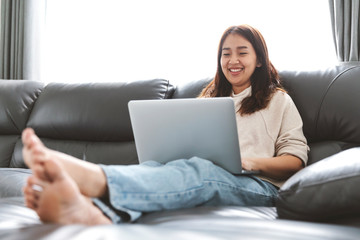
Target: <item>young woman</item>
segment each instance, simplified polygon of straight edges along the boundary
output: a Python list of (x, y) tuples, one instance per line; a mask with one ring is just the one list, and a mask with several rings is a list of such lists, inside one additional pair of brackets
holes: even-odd
[(33, 174), (28, 180), (24, 189), (26, 205), (37, 212), (42, 221), (66, 224), (78, 223), (87, 224), (103, 224), (118, 223), (138, 218), (142, 213), (170, 209), (188, 208), (203, 205), (273, 206), (279, 188), (283, 181), (306, 165), (308, 148), (302, 129), (302, 120), (292, 100), (281, 87), (277, 72), (269, 60), (266, 44), (261, 34), (255, 29), (247, 25), (229, 27), (224, 33), (219, 44), (217, 73), (214, 79), (202, 92), (200, 97), (213, 97), (232, 96), (235, 102), (243, 169), (257, 170), (261, 173), (255, 176), (249, 175), (235, 176), (207, 160), (195, 157), (187, 160), (175, 160), (163, 165), (156, 162), (147, 162), (141, 165), (125, 166), (108, 166), (92, 164), (46, 148), (31, 129), (24, 130), (22, 138), (24, 146), (23, 153), (26, 164), (33, 170)]

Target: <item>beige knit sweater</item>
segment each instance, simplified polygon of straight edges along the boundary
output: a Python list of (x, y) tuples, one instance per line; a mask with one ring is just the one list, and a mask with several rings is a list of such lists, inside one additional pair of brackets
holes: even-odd
[[(249, 115), (244, 115), (236, 114), (240, 149), (242, 158), (264, 158), (278, 156), (286, 154), (294, 155), (302, 160), (305, 166), (308, 158), (307, 155), (309, 148), (307, 142), (302, 130), (303, 123), (298, 111), (290, 96), (286, 93), (278, 90), (273, 96), (267, 108), (261, 110)], [(242, 92), (236, 95), (232, 94), (236, 111), (240, 108), (243, 99), (251, 95), (251, 86)], [(285, 181), (279, 181), (261, 176), (257, 177), (269, 181), (280, 188)]]

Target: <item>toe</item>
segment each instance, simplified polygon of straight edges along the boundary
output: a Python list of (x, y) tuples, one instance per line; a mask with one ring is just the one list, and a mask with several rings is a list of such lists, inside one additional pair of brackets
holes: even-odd
[[(39, 197), (40, 193), (36, 191), (35, 191), (31, 185), (26, 185), (23, 189), (24, 194), (24, 198), (25, 206), (27, 206), (27, 207), (35, 210), (37, 208), (38, 204)], [(33, 185), (33, 186), (37, 186), (38, 185)]]
[(31, 142), (31, 136), (34, 135), (34, 130), (31, 128), (25, 128), (27, 129), (23, 130), (22, 135), (22, 141), (24, 145), (29, 145)]
[(32, 186), (34, 183), (35, 185), (36, 179), (34, 175), (32, 175), (28, 177), (26, 182), (27, 186)]
[(42, 146), (43, 144), (36, 134), (32, 128), (26, 128), (22, 133), (22, 141), (24, 145), (25, 146), (29, 148), (33, 147), (34, 146), (40, 145)]

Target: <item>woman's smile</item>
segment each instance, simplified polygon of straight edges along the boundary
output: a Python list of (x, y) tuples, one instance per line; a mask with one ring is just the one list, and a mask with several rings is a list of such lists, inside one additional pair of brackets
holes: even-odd
[(241, 74), (244, 70), (244, 68), (230, 68), (228, 69), (231, 75), (236, 76)]

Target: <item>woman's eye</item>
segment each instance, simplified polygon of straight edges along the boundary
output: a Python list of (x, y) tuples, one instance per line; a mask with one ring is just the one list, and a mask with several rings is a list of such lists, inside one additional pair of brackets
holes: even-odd
[(223, 53), (223, 56), (230, 56), (230, 54), (228, 53)]
[(248, 53), (244, 52), (242, 53), (238, 53), (241, 55), (246, 55)]

